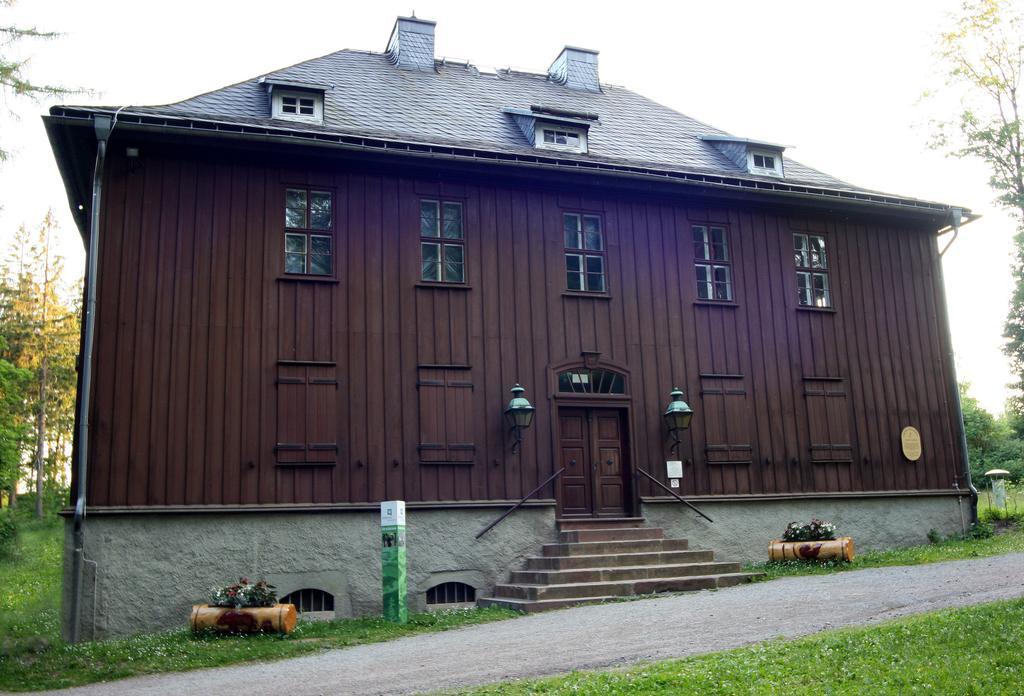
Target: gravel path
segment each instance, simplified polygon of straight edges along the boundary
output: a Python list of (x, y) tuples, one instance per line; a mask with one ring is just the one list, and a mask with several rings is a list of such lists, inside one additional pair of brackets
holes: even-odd
[(407, 694), (563, 673), (576, 669), (610, 668), (635, 662), (671, 658), (732, 648), (776, 637), (791, 638), (835, 627), (876, 622), (915, 613), (1024, 596), (1024, 553), (982, 559), (836, 573), (831, 575), (781, 579), (720, 590), (569, 609), (452, 631), (333, 651), (283, 661), (145, 677), (55, 692), (62, 695), (165, 696), (192, 694), (229, 694), (302, 696), (328, 694)]

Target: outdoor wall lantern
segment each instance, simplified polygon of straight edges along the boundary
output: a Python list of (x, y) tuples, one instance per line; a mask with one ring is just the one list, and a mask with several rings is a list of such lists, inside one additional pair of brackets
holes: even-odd
[(679, 388), (675, 388), (670, 395), (672, 399), (663, 415), (664, 420), (673, 441), (671, 450), (678, 455), (677, 451), (680, 444), (680, 433), (689, 428), (693, 415), (693, 410), (683, 399), (683, 393)]
[(517, 452), (521, 444), (522, 436), (522, 431), (531, 425), (535, 409), (524, 396), (525, 389), (516, 383), (510, 390), (513, 396), (504, 412), (506, 420), (514, 438), (512, 453)]

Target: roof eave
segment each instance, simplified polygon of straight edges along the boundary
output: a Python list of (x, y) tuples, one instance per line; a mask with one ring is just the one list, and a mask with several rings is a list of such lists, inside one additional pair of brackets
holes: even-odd
[[(968, 208), (929, 201), (860, 190), (840, 189), (791, 182), (664, 168), (648, 165), (560, 157), (552, 154), (527, 154), (374, 136), (322, 132), (283, 127), (260, 126), (227, 121), (132, 112), (123, 109), (119, 114), (118, 126), (126, 130), (170, 133), (337, 148), (367, 152), (384, 152), (394, 155), (439, 158), (509, 166), (551, 168), (612, 176), (653, 179), (697, 186), (759, 194), (776, 198), (831, 201), (860, 208), (871, 208), (940, 219), (943, 227), (952, 209), (960, 207), (964, 222), (977, 218)], [(53, 107), (47, 123), (80, 124), (91, 119), (94, 114), (112, 113), (113, 109)]]

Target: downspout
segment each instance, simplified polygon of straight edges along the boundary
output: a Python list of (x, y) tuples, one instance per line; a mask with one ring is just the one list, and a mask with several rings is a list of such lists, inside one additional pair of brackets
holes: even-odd
[(978, 492), (972, 482), (966, 434), (958, 379), (956, 372), (955, 354), (953, 350), (942, 262), (941, 258), (955, 240), (958, 234), (962, 216), (962, 209), (953, 207), (950, 211), (950, 226), (954, 233), (953, 237), (939, 255), (938, 269), (942, 303), (946, 316), (946, 331), (949, 350), (947, 358), (951, 377), (951, 384), (956, 414), (958, 418), (962, 473), (970, 494), (971, 505), (970, 510), (970, 519), (972, 527), (978, 523)]
[(87, 478), (89, 443), (89, 418), (91, 399), (93, 355), (96, 319), (98, 258), (102, 186), (107, 142), (113, 127), (111, 116), (95, 115), (94, 128), (97, 141), (97, 151), (92, 182), (89, 235), (85, 281), (86, 287), (86, 301), (84, 309), (84, 329), (82, 369), (77, 419), (78, 423), (77, 486), (73, 523), (73, 538), (70, 643), (79, 642), (84, 558), (84, 526), (86, 510)]

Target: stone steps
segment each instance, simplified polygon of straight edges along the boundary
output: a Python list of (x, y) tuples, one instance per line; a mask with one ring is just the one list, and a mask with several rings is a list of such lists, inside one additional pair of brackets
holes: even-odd
[(614, 519), (602, 518), (560, 518), (556, 520), (560, 531), (574, 531), (608, 529), (620, 530), (631, 528), (644, 528), (644, 518), (640, 517), (632, 518), (618, 518)]
[(595, 568), (571, 570), (529, 570), (513, 571), (510, 575), (510, 583), (519, 584), (558, 584), (600, 582), (614, 582), (660, 578), (676, 578), (694, 575), (706, 575), (736, 573), (741, 571), (740, 563), (722, 562), (695, 562), (693, 563)]
[(685, 539), (659, 539), (619, 540), (544, 544), (542, 548), (542, 555), (549, 557), (559, 557), (583, 555), (599, 555), (650, 552), (678, 551), (687, 550), (689, 542)]
[(631, 553), (569, 556), (559, 557), (527, 557), (525, 564), (526, 570), (559, 570), (593, 568), (616, 566), (630, 566), (668, 564), (708, 561), (713, 560), (713, 552), (708, 550), (685, 550), (681, 551)]
[(664, 531), (660, 528), (652, 528), (643, 527), (639, 528), (605, 529), (571, 530), (563, 530), (559, 532), (559, 543), (595, 542), (637, 540), (652, 540), (664, 538)]
[(541, 555), (527, 558), (522, 569), (511, 571), (508, 582), (496, 585), (492, 596), (478, 598), (479, 606), (499, 606), (527, 612), (535, 612), (652, 593), (693, 591), (731, 586), (748, 580), (757, 575), (743, 572), (739, 563), (715, 561), (713, 550), (689, 550), (687, 539), (668, 539), (661, 528), (644, 527), (642, 518), (612, 519), (559, 520), (559, 542), (542, 545)]
[(596, 597), (628, 597), (663, 592), (683, 592), (731, 586), (750, 579), (754, 574), (738, 572), (707, 575), (692, 575), (681, 577), (670, 577), (625, 581), (573, 583), (552, 585), (532, 584), (502, 584), (496, 585), (493, 599), (542, 600)]

